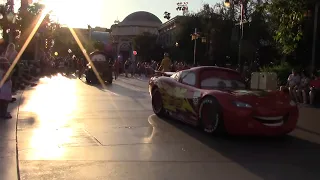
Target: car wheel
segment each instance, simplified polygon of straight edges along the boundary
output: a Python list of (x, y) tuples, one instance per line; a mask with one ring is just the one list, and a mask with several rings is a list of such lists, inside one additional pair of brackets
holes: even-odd
[(225, 132), (224, 127), (224, 122), (223, 122), (221, 110), (220, 105), (216, 99), (212, 97), (206, 97), (208, 98), (204, 98), (201, 102), (199, 110), (201, 126), (206, 133), (213, 134), (222, 134)]
[(152, 96), (152, 107), (155, 114), (160, 117), (163, 117), (164, 113), (165, 115), (164, 111), (162, 97), (160, 92), (159, 89), (155, 89), (154, 91), (153, 89)]

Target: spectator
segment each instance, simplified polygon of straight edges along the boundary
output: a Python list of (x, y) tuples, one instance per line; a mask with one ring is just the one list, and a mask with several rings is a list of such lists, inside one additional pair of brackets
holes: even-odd
[(117, 59), (115, 59), (114, 66), (114, 72), (115, 80), (118, 78), (120, 69), (120, 62), (119, 58)]
[(6, 52), (5, 53), (5, 58), (10, 62), (8, 63), (13, 63), (13, 62), (17, 56), (18, 52), (16, 51), (15, 46), (13, 43), (10, 43), (7, 48)]
[[(12, 64), (17, 56), (18, 52), (17, 52), (14, 44), (12, 43), (10, 43), (7, 47), (6, 51), (5, 52), (4, 56), (10, 64)], [(19, 70), (19, 66), (20, 65), (16, 64), (13, 70), (12, 78), (12, 82), (10, 81), (12, 84), (10, 85), (16, 87), (18, 86), (17, 82), (18, 83), (19, 72), (20, 68)], [(13, 102), (16, 101), (16, 98), (11, 98), (10, 102), (11, 101)], [(12, 87), (11, 88), (12, 90)]]
[(132, 77), (135, 75), (136, 71), (136, 61), (135, 60), (131, 60), (130, 67), (129, 66), (130, 70), (131, 76)]
[(172, 61), (171, 60), (169, 57), (169, 54), (168, 53), (164, 53), (164, 58), (161, 62), (160, 66), (158, 70), (164, 72), (170, 72), (171, 68)]
[(6, 119), (10, 119), (12, 118), (11, 114), (7, 111), (9, 102), (12, 101), (12, 82), (10, 77), (6, 78), (8, 79), (3, 79), (8, 70), (10, 66), (10, 65), (9, 61), (5, 58), (4, 57), (0, 57), (0, 77), (1, 81), (0, 86), (0, 118)]
[(320, 78), (315, 76), (315, 73), (313, 73), (312, 77), (314, 77), (314, 79), (310, 81), (310, 90), (309, 95), (310, 101), (310, 105), (313, 105), (314, 104), (316, 99), (320, 92)]
[(305, 71), (304, 70), (301, 74), (301, 81), (299, 86), (296, 92), (298, 101), (300, 102), (304, 102), (302, 103), (307, 104), (307, 94), (310, 88), (309, 87), (310, 80)]
[(128, 73), (131, 62), (129, 58), (128, 60), (125, 61), (124, 65), (125, 77), (128, 77)]
[(287, 85), (289, 88), (289, 93), (292, 99), (296, 101), (297, 101), (296, 91), (299, 86), (300, 82), (300, 77), (298, 73), (293, 68), (292, 72), (293, 73), (289, 75)]

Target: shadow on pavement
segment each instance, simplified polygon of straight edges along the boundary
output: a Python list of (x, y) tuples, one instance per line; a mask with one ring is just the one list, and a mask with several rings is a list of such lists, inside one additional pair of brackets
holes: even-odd
[(149, 96), (148, 92), (145, 92), (128, 88), (120, 85), (118, 84), (112, 83), (114, 84), (107, 84), (106, 82), (106, 87), (104, 88), (100, 85), (95, 85), (89, 84), (87, 85), (95, 87), (102, 91), (109, 91), (116, 94), (123, 96), (125, 96), (135, 98), (144, 98), (149, 97)]
[(289, 135), (281, 138), (253, 137), (241, 136), (243, 137), (232, 137), (228, 136), (222, 137), (214, 137), (203, 132), (196, 128), (186, 125), (175, 120), (167, 119), (163, 120), (174, 126), (183, 132), (199, 141), (215, 151), (228, 158), (232, 161), (240, 165), (250, 172), (266, 180), (271, 179), (281, 179), (285, 180), (290, 179), (319, 179), (320, 175), (319, 169), (320, 159), (320, 144), (313, 143)]
[(22, 96), (21, 98), (17, 98), (17, 101), (14, 102), (9, 104), (8, 111), (9, 112), (11, 113), (12, 117), (11, 119), (0, 119), (0, 134), (1, 138), (6, 137), (8, 137), (8, 134), (11, 134), (13, 131), (15, 134), (16, 128), (16, 122), (17, 114), (17, 110), (13, 111), (15, 109), (21, 104), (23, 103), (24, 99)]

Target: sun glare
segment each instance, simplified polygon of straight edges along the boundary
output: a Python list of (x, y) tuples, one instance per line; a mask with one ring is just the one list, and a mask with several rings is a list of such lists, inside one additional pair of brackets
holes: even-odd
[(48, 9), (52, 10), (52, 14), (53, 20), (71, 27), (82, 27), (87, 25), (88, 24), (97, 24), (101, 19), (98, 13), (100, 9), (102, 1), (100, 0), (81, 1), (82, 0), (40, 0), (37, 2), (44, 4)]

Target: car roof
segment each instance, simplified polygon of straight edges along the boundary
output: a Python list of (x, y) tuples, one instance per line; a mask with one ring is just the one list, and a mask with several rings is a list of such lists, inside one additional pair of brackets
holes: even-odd
[(227, 71), (233, 73), (240, 73), (237, 71), (232, 69), (226, 68), (215, 66), (197, 66), (199, 67), (194, 67), (187, 70), (197, 71), (210, 70), (218, 70)]

